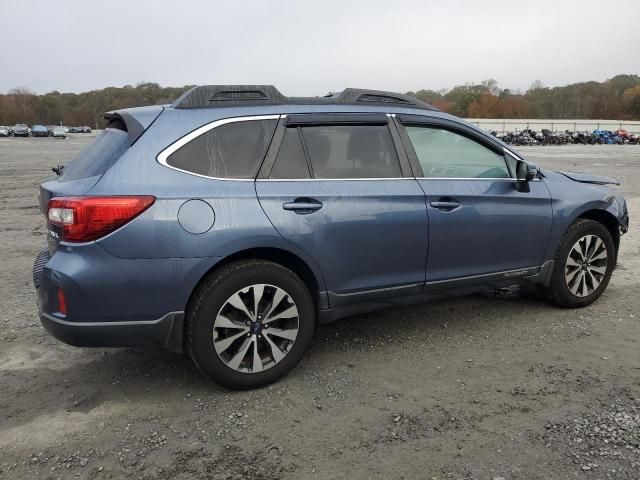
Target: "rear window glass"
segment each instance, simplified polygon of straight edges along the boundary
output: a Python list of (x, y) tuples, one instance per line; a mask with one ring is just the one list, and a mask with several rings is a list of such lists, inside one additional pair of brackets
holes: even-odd
[(97, 136), (95, 140), (78, 154), (63, 170), (59, 180), (66, 181), (81, 179), (103, 174), (106, 171), (114, 164), (116, 160), (122, 156), (129, 146), (128, 133), (117, 129), (107, 128)]
[(178, 149), (167, 158), (167, 164), (173, 167), (193, 173), (210, 177), (223, 178), (254, 178), (261, 163), (274, 131), (277, 121), (278, 120), (253, 120), (228, 123), (212, 129), (202, 134)]
[(386, 125), (356, 126), (340, 125), (342, 126), (323, 126), (302, 128), (303, 135), (306, 145), (314, 178), (332, 179), (355, 178), (388, 178), (401, 177), (400, 165), (390, 133)]

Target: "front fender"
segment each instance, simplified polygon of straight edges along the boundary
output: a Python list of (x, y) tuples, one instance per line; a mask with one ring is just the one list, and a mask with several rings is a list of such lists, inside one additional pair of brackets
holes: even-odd
[(596, 216), (604, 214), (609, 216), (621, 229), (626, 230), (626, 210), (623, 202), (622, 206), (613, 191), (603, 186), (592, 184), (579, 183), (569, 180), (565, 182), (547, 182), (552, 195), (552, 205), (553, 215), (551, 235), (545, 256), (547, 260), (553, 259), (562, 238), (567, 229), (579, 218)]

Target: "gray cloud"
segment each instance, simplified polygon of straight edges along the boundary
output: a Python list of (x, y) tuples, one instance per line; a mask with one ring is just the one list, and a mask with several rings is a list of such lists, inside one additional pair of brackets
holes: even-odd
[(450, 87), (456, 84), (494, 77), (504, 87), (525, 89), (537, 77), (549, 85), (608, 78), (619, 73), (640, 73), (637, 48), (640, 43), (640, 1), (620, 1), (609, 7), (600, 0), (526, 2), (454, 0), (445, 1), (391, 0), (346, 1), (236, 1), (90, 0), (40, 1), (19, 2), (20, 8), (1, 8), (0, 29), (6, 47), (0, 55), (0, 92), (21, 84), (40, 93), (52, 90), (78, 91), (150, 81), (166, 85), (218, 83), (273, 83), (286, 95), (313, 95), (350, 86), (397, 90)]

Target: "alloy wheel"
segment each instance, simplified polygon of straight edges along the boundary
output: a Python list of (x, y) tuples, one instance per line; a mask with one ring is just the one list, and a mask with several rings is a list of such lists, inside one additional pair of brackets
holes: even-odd
[(603, 240), (596, 235), (589, 234), (582, 237), (575, 243), (569, 252), (565, 266), (565, 279), (567, 286), (573, 295), (580, 297), (585, 297), (592, 294), (599, 286), (605, 277), (607, 270), (608, 258), (608, 254), (606, 246)]
[(269, 369), (284, 359), (296, 340), (299, 328), (299, 315), (297, 306), (289, 294), (281, 288), (270, 284), (253, 284), (238, 291), (228, 298), (214, 319), (213, 332), (213, 344), (218, 357), (229, 367), (236, 371), (246, 373), (257, 373)]

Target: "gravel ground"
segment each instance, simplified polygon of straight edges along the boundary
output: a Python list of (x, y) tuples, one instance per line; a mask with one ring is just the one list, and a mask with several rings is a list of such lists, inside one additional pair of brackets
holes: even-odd
[(186, 358), (167, 353), (125, 349), (83, 349), (66, 346), (51, 338), (39, 324), (31, 278), (32, 261), (45, 238), (44, 222), (36, 207), (36, 184), (79, 149), (91, 137), (73, 136), (68, 139), (0, 139), (0, 252), (3, 258), (0, 279), (0, 478), (255, 479), (472, 479), (640, 478), (640, 259), (640, 146), (537, 147), (519, 150), (541, 166), (619, 176), (630, 206), (632, 229), (622, 242), (619, 266), (605, 295), (592, 306), (578, 310), (562, 310), (530, 297), (499, 299), (476, 296), (349, 318), (322, 328), (301, 365), (285, 379), (268, 388), (247, 392), (227, 391), (207, 381)]

